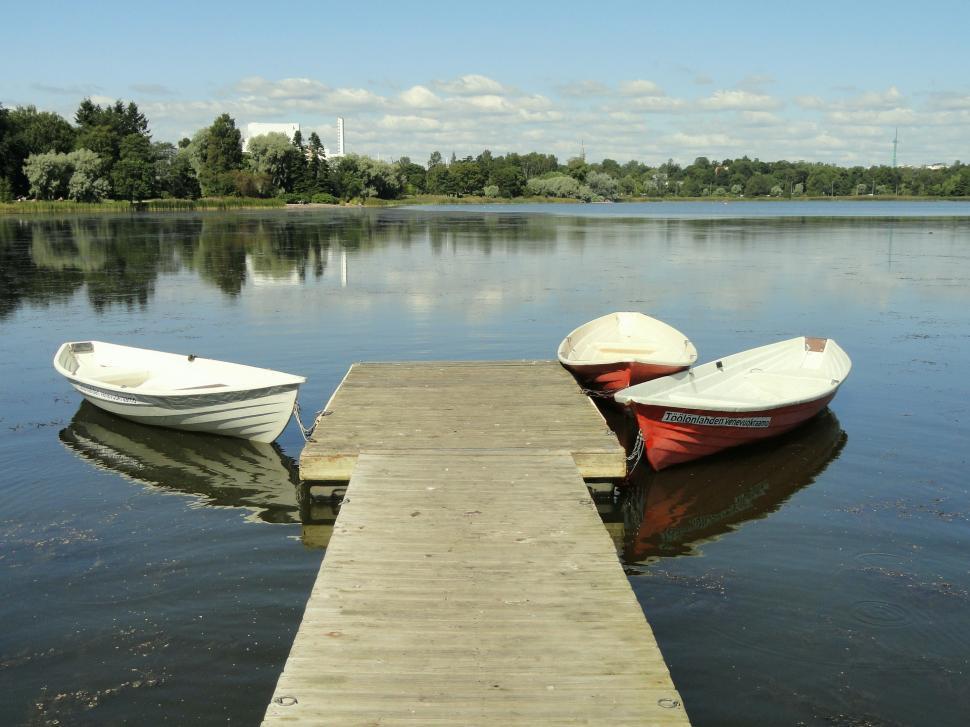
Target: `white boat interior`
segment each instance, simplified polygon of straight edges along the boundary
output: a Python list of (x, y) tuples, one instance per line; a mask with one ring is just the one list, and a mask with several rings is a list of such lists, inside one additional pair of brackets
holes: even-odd
[(756, 411), (817, 400), (835, 391), (851, 371), (851, 360), (833, 339), (799, 337), (752, 349), (701, 365), (689, 370), (636, 385), (618, 392), (614, 397), (616, 402), (733, 412)]
[(674, 366), (687, 366), (697, 359), (697, 350), (684, 334), (664, 322), (637, 312), (617, 312), (600, 317), (577, 328), (568, 335), (559, 346), (558, 356), (561, 363), (573, 365), (589, 365), (625, 362), (638, 362)]
[(148, 395), (198, 394), (247, 390), (302, 383), (306, 380), (302, 377), (268, 369), (186, 355), (162, 352), (96, 341), (63, 344), (55, 357), (55, 367), (64, 375), (84, 383)]

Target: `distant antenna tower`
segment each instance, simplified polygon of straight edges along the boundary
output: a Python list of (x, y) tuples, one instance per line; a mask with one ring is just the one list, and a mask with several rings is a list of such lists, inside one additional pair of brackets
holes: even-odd
[(892, 168), (896, 168), (897, 164), (897, 158), (898, 136), (898, 128), (896, 128), (894, 138), (892, 144), (893, 148), (892, 155)]
[(586, 158), (585, 152), (584, 141), (585, 140), (581, 139), (581, 151), (580, 158), (584, 163)]
[(337, 117), (337, 156), (343, 157), (345, 153), (344, 138), (344, 121), (343, 117)]

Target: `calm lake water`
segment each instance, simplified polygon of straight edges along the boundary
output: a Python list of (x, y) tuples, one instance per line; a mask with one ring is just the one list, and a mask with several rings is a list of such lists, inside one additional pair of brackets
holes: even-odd
[(294, 635), (339, 503), (339, 491), (312, 498), (298, 486), (293, 462), (303, 442), (292, 424), (274, 447), (139, 427), (86, 407), (49, 364), (64, 340), (99, 339), (236, 361), (304, 374), (303, 410), (320, 409), (352, 362), (361, 360), (553, 358), (560, 339), (576, 325), (613, 310), (641, 310), (689, 334), (703, 361), (798, 334), (834, 337), (855, 363), (830, 412), (780, 440), (655, 474), (638, 470), (629, 488), (596, 491), (601, 511), (695, 725), (965, 725), (970, 708), (970, 496), (966, 478), (970, 428), (970, 203), (868, 203), (606, 205), (392, 210), (311, 210), (88, 218), (0, 218), (0, 624), (0, 724), (259, 724)]

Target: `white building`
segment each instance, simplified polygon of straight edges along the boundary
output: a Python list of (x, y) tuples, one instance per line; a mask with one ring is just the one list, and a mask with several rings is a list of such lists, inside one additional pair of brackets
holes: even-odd
[(334, 156), (339, 157), (343, 157), (345, 154), (344, 139), (344, 121), (343, 117), (337, 117), (337, 150)]
[[(250, 138), (270, 133), (283, 133), (291, 142), (296, 132), (301, 130), (300, 123), (281, 123), (249, 122), (246, 126), (242, 141), (242, 148), (246, 152)], [(337, 117), (337, 144), (335, 152), (324, 144), (323, 150), (327, 159), (345, 157), (344, 117)], [(304, 138), (302, 142), (306, 145), (308, 139)]]
[(251, 122), (247, 124), (242, 143), (244, 152), (247, 149), (249, 140), (254, 137), (271, 133), (281, 133), (287, 136), (291, 141), (297, 131), (301, 131), (299, 123), (277, 123)]

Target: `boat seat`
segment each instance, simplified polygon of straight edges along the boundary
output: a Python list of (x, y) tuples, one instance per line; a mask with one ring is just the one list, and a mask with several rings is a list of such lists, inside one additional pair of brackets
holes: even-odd
[(107, 367), (100, 367), (93, 370), (82, 367), (76, 374), (79, 378), (86, 378), (113, 386), (126, 387), (136, 387), (144, 383), (151, 375), (150, 371), (142, 369)]
[(601, 353), (618, 354), (628, 354), (641, 355), (654, 353), (654, 349), (651, 349), (640, 346), (599, 345), (594, 347), (594, 350)]
[(714, 395), (695, 396), (684, 394), (673, 393), (669, 397), (670, 402), (675, 405), (691, 408), (701, 409), (714, 408), (726, 406), (735, 407), (749, 407), (758, 401), (749, 399), (744, 400), (713, 394)]
[(747, 384), (776, 397), (791, 398), (799, 398), (824, 391), (830, 384), (830, 379), (820, 377), (818, 374), (775, 373), (753, 372), (744, 377)]

